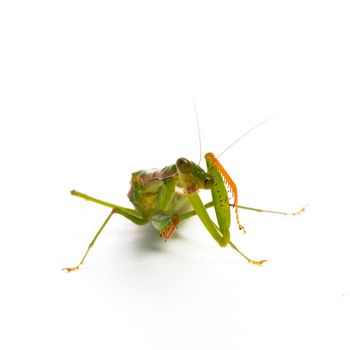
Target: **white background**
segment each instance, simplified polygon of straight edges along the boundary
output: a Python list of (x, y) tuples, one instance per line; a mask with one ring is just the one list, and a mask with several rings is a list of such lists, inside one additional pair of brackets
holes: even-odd
[[(163, 1), (2, 1), (0, 7), (0, 106), (1, 198), (0, 291), (1, 349), (74, 349), (170, 349), (189, 348), (252, 349), (349, 348), (349, 222), (349, 96), (350, 88), (349, 9), (346, 1), (187, 1)], [(110, 210), (69, 195), (73, 188), (121, 205), (130, 205), (126, 196), (132, 171), (171, 164), (181, 155), (198, 162), (199, 146), (192, 96), (196, 99), (202, 133), (203, 149), (217, 154), (251, 127), (272, 115), (276, 118), (254, 131), (222, 156), (221, 160), (238, 185), (241, 204), (292, 211), (308, 203), (307, 212), (299, 217), (284, 217), (240, 211), (248, 233), (244, 237), (233, 225), (231, 238), (250, 258), (270, 260), (263, 268), (250, 265), (229, 248), (220, 249), (196, 218), (179, 228), (173, 239), (164, 243), (152, 228), (135, 226), (121, 217), (114, 217), (99, 239), (79, 272), (66, 274), (60, 268), (77, 264), (92, 237)]]

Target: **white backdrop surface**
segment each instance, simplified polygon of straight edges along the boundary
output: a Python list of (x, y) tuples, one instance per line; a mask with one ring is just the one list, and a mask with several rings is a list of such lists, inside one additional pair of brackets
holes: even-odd
[[(349, 221), (349, 96), (350, 88), (349, 9), (346, 1), (263, 1), (176, 1), (98, 1), (25, 2), (5, 1), (0, 4), (0, 107), (1, 185), (0, 256), (1, 282), (0, 294), (1, 348), (72, 349), (177, 349), (181, 348), (260, 349), (332, 348), (349, 350)], [(218, 153), (254, 125), (271, 116), (276, 117), (242, 140), (221, 157), (221, 161), (237, 183), (241, 204), (270, 209), (294, 211), (308, 203), (306, 214), (296, 218), (240, 211), (247, 232), (244, 236), (233, 226), (232, 239), (250, 258), (270, 260), (263, 268), (250, 265), (229, 248), (221, 249), (196, 218), (181, 226), (172, 239), (165, 243), (152, 228), (135, 226), (121, 217), (114, 217), (98, 240), (80, 271), (70, 274), (61, 272), (62, 267), (76, 264), (110, 210), (70, 196), (69, 191), (75, 189), (121, 205), (130, 206), (127, 196), (131, 171), (173, 164), (181, 155), (198, 162), (199, 146), (192, 96), (196, 99), (202, 134), (202, 150)]]

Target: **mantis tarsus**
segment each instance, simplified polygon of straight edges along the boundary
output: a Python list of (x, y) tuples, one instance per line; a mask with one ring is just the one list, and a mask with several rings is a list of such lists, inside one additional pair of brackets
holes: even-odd
[[(74, 267), (69, 267), (62, 269), (69, 272), (79, 269), (96, 240), (110, 219), (114, 214), (120, 214), (136, 224), (143, 225), (151, 221), (152, 225), (159, 231), (161, 236), (166, 240), (172, 236), (179, 223), (193, 216), (197, 215), (207, 230), (221, 247), (229, 246), (235, 250), (250, 263), (261, 266), (266, 260), (255, 261), (249, 258), (234, 245), (230, 239), (231, 213), (231, 206), (235, 214), (235, 219), (240, 230), (245, 231), (239, 220), (238, 208), (246, 209), (261, 212), (267, 212), (285, 215), (290, 215), (284, 212), (271, 211), (241, 206), (238, 205), (237, 187), (229, 175), (213, 153), (207, 153), (205, 156), (207, 171), (203, 170), (198, 164), (181, 157), (173, 164), (162, 169), (142, 170), (132, 174), (131, 185), (128, 196), (135, 209), (126, 208), (97, 199), (77, 191), (71, 191), (72, 195), (94, 202), (112, 209), (110, 213), (92, 240), (79, 264)], [(211, 189), (212, 201), (204, 205), (197, 192), (203, 189)], [(214, 207), (217, 223), (212, 220), (207, 211), (208, 207)], [(234, 203), (230, 204), (228, 192), (231, 192), (234, 198)], [(192, 210), (185, 211), (189, 204)], [(300, 212), (290, 214), (295, 215), (304, 211), (304, 207)]]

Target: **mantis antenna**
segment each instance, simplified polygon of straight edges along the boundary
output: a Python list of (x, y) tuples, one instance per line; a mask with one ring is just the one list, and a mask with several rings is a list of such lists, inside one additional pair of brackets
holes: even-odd
[(197, 123), (198, 136), (199, 140), (199, 146), (200, 154), (198, 166), (200, 164), (202, 156), (202, 149), (201, 134), (200, 130), (199, 119), (196, 105), (194, 96), (192, 96), (192, 99), (194, 107)]
[[(266, 119), (254, 126), (239, 137), (221, 152), (216, 158), (217, 159), (221, 156), (228, 150), (246, 136), (259, 127), (275, 118), (275, 115), (271, 117)], [(199, 146), (200, 153), (198, 165), (200, 165), (202, 157), (202, 147), (201, 134), (199, 120), (198, 113), (194, 96), (192, 96), (192, 99), (195, 113), (196, 117), (198, 134)]]
[(216, 158), (218, 158), (221, 156), (229, 149), (237, 143), (242, 139), (253, 131), (257, 128), (270, 121), (276, 117), (273, 116), (271, 117), (266, 119), (256, 125), (247, 131), (239, 137), (232, 143), (221, 152)]

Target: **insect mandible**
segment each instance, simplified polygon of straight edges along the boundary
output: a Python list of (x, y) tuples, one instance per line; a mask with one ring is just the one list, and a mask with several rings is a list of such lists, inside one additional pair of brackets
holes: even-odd
[[(247, 257), (230, 239), (231, 209), (233, 209), (236, 223), (239, 229), (246, 232), (239, 219), (238, 208), (242, 209), (286, 215), (297, 215), (306, 209), (303, 208), (297, 213), (290, 213), (253, 208), (239, 205), (237, 187), (228, 173), (213, 153), (206, 153), (204, 158), (206, 162), (206, 171), (197, 164), (185, 158), (180, 158), (173, 164), (160, 169), (142, 170), (132, 173), (130, 189), (128, 193), (128, 197), (135, 209), (127, 208), (100, 200), (83, 193), (73, 190), (71, 194), (89, 201), (111, 208), (110, 213), (92, 240), (79, 264), (74, 267), (67, 267), (62, 270), (69, 272), (78, 270), (85, 260), (90, 250), (106, 225), (114, 214), (118, 214), (138, 225), (144, 225), (150, 222), (165, 240), (170, 239), (179, 224), (191, 217), (197, 215), (209, 233), (221, 247), (230, 246), (251, 264), (261, 265), (268, 260), (253, 260)], [(211, 190), (212, 201), (204, 204), (198, 194), (200, 190)], [(267, 121), (265, 120), (248, 131), (223, 151), (220, 155), (234, 144), (253, 130)], [(214, 207), (217, 223), (212, 220), (207, 211), (209, 207)], [(229, 192), (233, 195), (234, 202), (230, 203)], [(190, 205), (190, 210), (184, 210)]]

